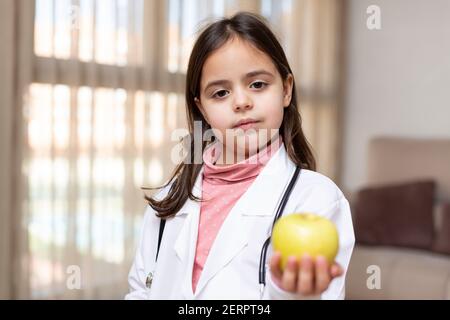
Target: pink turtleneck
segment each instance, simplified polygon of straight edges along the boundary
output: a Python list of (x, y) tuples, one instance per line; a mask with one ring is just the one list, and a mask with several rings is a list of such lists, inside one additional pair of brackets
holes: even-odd
[(246, 191), (259, 174), (271, 157), (283, 144), (281, 136), (267, 147), (245, 160), (236, 164), (221, 166), (214, 165), (220, 155), (222, 146), (217, 142), (206, 149), (203, 155), (204, 164), (202, 188), (202, 197), (205, 201), (201, 203), (199, 227), (195, 259), (193, 268), (192, 283), (193, 292), (195, 292), (199, 279), (211, 247), (223, 222), (237, 201)]

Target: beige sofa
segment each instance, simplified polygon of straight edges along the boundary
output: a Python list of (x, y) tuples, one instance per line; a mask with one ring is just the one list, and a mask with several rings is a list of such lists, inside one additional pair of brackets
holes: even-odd
[[(431, 251), (399, 247), (375, 246), (356, 244), (349, 267), (346, 284), (346, 299), (450, 299), (450, 255), (438, 254)], [(411, 181), (419, 179), (432, 178), (437, 182), (437, 196), (435, 210), (435, 228), (440, 228), (440, 204), (445, 201), (450, 201), (450, 140), (422, 140), (402, 138), (390, 138), (385, 137), (373, 139), (369, 144), (368, 157), (367, 186), (372, 186)], [(355, 192), (349, 196), (351, 204), (355, 202)], [(374, 279), (379, 274), (379, 283)]]

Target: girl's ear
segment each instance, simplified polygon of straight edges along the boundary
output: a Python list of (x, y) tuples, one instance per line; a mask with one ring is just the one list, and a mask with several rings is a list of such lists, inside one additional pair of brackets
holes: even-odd
[(200, 110), (202, 109), (201, 106), (201, 104), (199, 98), (195, 97), (194, 100), (195, 103)]
[(284, 81), (283, 84), (283, 105), (284, 107), (288, 107), (290, 104), (292, 96), (293, 84), (294, 80), (292, 74), (288, 74), (288, 75)]
[(199, 98), (195, 97), (194, 99), (195, 103), (205, 119), (206, 119), (207, 122), (209, 122), (206, 116), (206, 114), (203, 109), (202, 106), (201, 102), (200, 102)]

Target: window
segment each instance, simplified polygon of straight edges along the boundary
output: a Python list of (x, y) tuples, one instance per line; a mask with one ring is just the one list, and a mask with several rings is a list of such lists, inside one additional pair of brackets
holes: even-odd
[[(270, 20), (286, 51), (297, 79), (297, 89), (302, 97), (304, 120), (311, 127), (305, 131), (312, 139), (313, 144), (319, 144), (318, 136), (327, 141), (332, 133), (320, 134), (319, 120), (330, 114), (320, 125), (330, 129), (334, 123), (335, 90), (334, 57), (334, 21), (337, 6), (335, 2), (310, 0), (37, 0), (23, 3), (33, 7), (33, 44), (28, 51), (32, 51), (31, 79), (27, 85), (23, 103), (24, 143), (22, 166), (24, 189), (21, 221), (26, 231), (25, 242), (29, 255), (22, 273), (29, 283), (31, 298), (121, 298), (127, 290), (127, 275), (134, 255), (145, 206), (140, 186), (161, 186), (170, 175), (175, 165), (171, 160), (171, 149), (178, 142), (172, 141), (171, 132), (176, 128), (186, 128), (184, 105), (184, 84), (188, 58), (198, 29), (213, 18), (231, 14), (239, 9), (262, 13)], [(68, 267), (80, 266), (82, 281), (80, 290), (67, 290)], [(322, 154), (328, 156), (335, 147), (327, 142)], [(318, 40), (327, 54), (318, 54)], [(324, 14), (323, 23), (318, 24), (319, 10)], [(331, 157), (330, 168), (337, 162)]]
[[(80, 266), (83, 277), (82, 290), (85, 296), (98, 295), (95, 290), (116, 283), (126, 285), (126, 275), (131, 264), (145, 204), (140, 188), (144, 185), (158, 186), (162, 184), (173, 168), (165, 157), (164, 145), (173, 145), (169, 132), (182, 124), (180, 110), (183, 100), (182, 91), (163, 91), (161, 85), (150, 78), (154, 72), (167, 78), (171, 77), (169, 68), (156, 71), (162, 53), (154, 52), (144, 59), (145, 52), (154, 51), (159, 46), (145, 47), (144, 37), (153, 36), (159, 42), (158, 31), (152, 31), (152, 24), (145, 25), (143, 15), (152, 10), (165, 11), (163, 1), (145, 2), (141, 0), (130, 1), (70, 0), (35, 0), (34, 61), (36, 72), (28, 89), (28, 98), (26, 102), (27, 148), (23, 169), (27, 177), (27, 197), (25, 204), (27, 215), (28, 242), (30, 250), (30, 287), (33, 298), (67, 296), (67, 267), (74, 264)], [(103, 273), (107, 270), (110, 278), (105, 281)]]

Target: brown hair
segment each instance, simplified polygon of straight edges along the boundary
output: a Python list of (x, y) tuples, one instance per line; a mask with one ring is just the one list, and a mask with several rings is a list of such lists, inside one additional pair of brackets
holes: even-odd
[[(209, 25), (199, 36), (191, 53), (187, 70), (185, 95), (189, 130), (189, 135), (185, 137), (185, 141), (189, 141), (187, 150), (188, 154), (186, 159), (176, 167), (168, 183), (158, 188), (143, 188), (148, 189), (161, 189), (173, 182), (167, 195), (160, 201), (147, 196), (145, 197), (151, 207), (155, 210), (158, 217), (166, 218), (176, 214), (181, 208), (188, 198), (195, 201), (203, 201), (192, 194), (193, 187), (203, 164), (202, 159), (194, 161), (194, 121), (202, 121), (202, 135), (211, 128), (199, 110), (194, 99), (200, 96), (200, 81), (203, 66), (206, 60), (212, 53), (234, 37), (247, 41), (269, 56), (272, 60), (284, 81), (292, 72), (282, 47), (275, 36), (261, 17), (252, 13), (240, 12), (230, 18), (224, 18)], [(300, 114), (297, 107), (297, 99), (294, 80), (291, 103), (284, 111), (283, 120), (279, 131), (284, 143), (289, 158), (297, 165), (303, 168), (316, 171), (316, 164), (312, 151), (302, 131)], [(202, 154), (209, 141), (202, 140)]]

